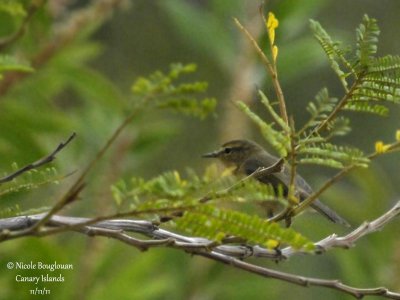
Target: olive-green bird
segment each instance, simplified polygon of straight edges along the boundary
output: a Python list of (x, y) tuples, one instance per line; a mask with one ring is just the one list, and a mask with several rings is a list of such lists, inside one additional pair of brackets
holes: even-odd
[[(261, 168), (267, 168), (272, 166), (277, 163), (279, 159), (270, 154), (255, 142), (246, 140), (234, 140), (223, 144), (221, 149), (210, 153), (204, 154), (203, 157), (208, 158), (218, 158), (224, 165), (236, 167), (234, 173), (238, 175), (250, 175)], [(256, 179), (263, 183), (270, 184), (277, 190), (279, 185), (281, 185), (287, 195), (291, 174), (290, 166), (285, 165), (280, 172), (274, 172), (270, 174), (263, 174), (259, 176), (256, 176)], [(310, 206), (332, 222), (342, 224), (346, 226), (350, 226), (348, 222), (341, 217), (334, 211), (322, 203), (317, 198)], [(305, 200), (313, 191), (309, 184), (299, 175), (297, 173), (295, 180), (296, 191), (301, 201)]]

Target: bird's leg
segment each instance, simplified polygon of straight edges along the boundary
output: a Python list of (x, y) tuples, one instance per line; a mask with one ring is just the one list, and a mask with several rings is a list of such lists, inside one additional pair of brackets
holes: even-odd
[(289, 215), (288, 214), (285, 218), (285, 224), (288, 229), (291, 225), (292, 221), (292, 219), (290, 215)]

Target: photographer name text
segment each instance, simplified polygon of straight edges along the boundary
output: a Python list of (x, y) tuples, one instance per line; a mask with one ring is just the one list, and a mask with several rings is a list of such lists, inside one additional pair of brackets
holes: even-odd
[(52, 263), (44, 263), (39, 261), (37, 262), (29, 261), (31, 262), (10, 262), (6, 265), (8, 269), (23, 270), (46, 270), (52, 272), (58, 270), (73, 270), (73, 264), (61, 264), (56, 262), (56, 261)]

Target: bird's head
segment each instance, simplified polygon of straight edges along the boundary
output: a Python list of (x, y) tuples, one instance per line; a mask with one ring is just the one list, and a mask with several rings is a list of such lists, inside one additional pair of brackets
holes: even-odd
[(222, 145), (221, 149), (202, 155), (202, 157), (207, 158), (217, 158), (221, 160), (225, 165), (230, 166), (234, 165), (234, 166), (238, 167), (252, 155), (256, 154), (258, 152), (263, 150), (259, 145), (254, 142), (246, 140), (233, 140), (228, 142), (227, 142)]

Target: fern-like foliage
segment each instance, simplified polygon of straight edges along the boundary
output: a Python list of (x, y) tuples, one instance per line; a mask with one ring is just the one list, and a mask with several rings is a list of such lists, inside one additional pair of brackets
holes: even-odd
[(370, 18), (366, 15), (364, 15), (362, 22), (356, 30), (357, 45), (356, 52), (356, 56), (358, 60), (357, 62), (362, 69), (368, 66), (370, 62), (374, 57), (377, 51), (377, 47), (378, 39), (380, 31), (376, 19)]
[(368, 102), (358, 101), (352, 101), (348, 103), (343, 107), (346, 110), (359, 112), (363, 112), (370, 113), (382, 116), (386, 116), (387, 115), (389, 111), (387, 107), (382, 105), (376, 104), (369, 104)]
[(269, 222), (266, 220), (255, 215), (251, 215), (226, 209), (219, 209), (210, 205), (201, 205), (192, 210), (185, 213), (183, 217), (179, 218), (176, 223), (179, 228), (192, 235), (204, 237), (220, 243), (225, 238), (229, 236), (233, 236), (241, 238), (250, 243), (263, 245), (268, 248), (275, 248), (281, 244), (287, 244), (297, 249), (313, 250), (315, 246), (312, 242), (299, 233), (291, 229), (283, 228), (276, 223)]
[(185, 212), (183, 216), (175, 219), (178, 228), (192, 235), (204, 237), (219, 242), (225, 237), (233, 235), (249, 242), (274, 248), (283, 243), (297, 248), (312, 249), (313, 244), (292, 229), (284, 229), (279, 224), (268, 222), (263, 216), (251, 215), (220, 206), (229, 202), (239, 205), (245, 202), (259, 204), (269, 201), (285, 205), (282, 188), (277, 195), (272, 186), (261, 183), (254, 179), (239, 180), (227, 172), (220, 174), (214, 164), (207, 168), (202, 176), (197, 175), (194, 171), (189, 171), (185, 179), (176, 171), (167, 172), (149, 180), (145, 180), (141, 178), (134, 178), (127, 182), (121, 181), (114, 185), (112, 189), (115, 200), (120, 211), (125, 209), (133, 210), (138, 214), (149, 215), (162, 217), (171, 212), (179, 211)]
[(326, 127), (328, 131), (328, 135), (326, 136), (326, 140), (329, 140), (331, 137), (336, 136), (344, 136), (348, 134), (351, 130), (350, 123), (350, 119), (346, 117), (342, 116), (340, 116), (328, 122)]
[(299, 148), (298, 154), (306, 156), (298, 161), (301, 163), (310, 163), (328, 166), (328, 167), (341, 168), (350, 165), (355, 165), (361, 167), (368, 167), (369, 160), (362, 151), (356, 148), (346, 147), (342, 146), (338, 146), (330, 143), (317, 143), (313, 145), (309, 145)]
[[(36, 189), (44, 185), (53, 184), (58, 184), (65, 176), (60, 175), (57, 170), (53, 167), (50, 167), (40, 170), (33, 169), (19, 176), (12, 181), (0, 185), (0, 198), (9, 194)], [(15, 162), (12, 166), (15, 171), (19, 168)]]
[[(9, 204), (7, 197), (18, 195), (22, 193), (30, 192), (36, 189), (53, 184), (57, 184), (67, 176), (63, 175), (60, 175), (55, 167), (49, 167), (38, 170), (34, 169), (24, 173), (13, 180), (0, 185), (0, 197), (3, 198), (2, 204), (0, 207), (0, 217), (8, 217), (30, 213), (37, 213), (45, 211), (49, 207), (45, 207), (27, 211), (22, 211), (21, 208), (26, 206), (24, 201), (18, 204)], [(17, 164), (13, 162), (12, 169), (15, 171), (19, 169)]]
[(356, 46), (354, 50), (334, 40), (318, 22), (311, 20), (310, 25), (315, 37), (325, 53), (333, 70), (338, 77), (344, 88), (344, 95), (337, 97), (330, 96), (327, 88), (322, 88), (315, 97), (315, 101), (309, 102), (306, 110), (311, 114), (307, 122), (298, 130), (294, 129), (294, 124), (289, 128), (262, 92), (260, 92), (260, 99), (275, 123), (267, 123), (243, 103), (239, 102), (238, 106), (253, 122), (257, 124), (264, 138), (270, 143), (280, 156), (285, 158), (291, 165), (300, 164), (316, 164), (341, 169), (350, 166), (367, 167), (369, 163), (368, 156), (355, 147), (347, 147), (334, 144), (331, 139), (338, 136), (343, 136), (351, 132), (350, 119), (341, 114), (346, 111), (370, 113), (385, 117), (389, 113), (388, 103), (400, 103), (400, 56), (391, 56), (377, 57), (377, 46), (379, 34), (379, 29), (376, 20), (365, 15), (356, 31)]
[(208, 97), (199, 100), (199, 94), (205, 93), (208, 87), (207, 82), (202, 82), (198, 81), (181, 83), (181, 76), (195, 72), (197, 68), (195, 64), (189, 64), (185, 65), (178, 63), (170, 65), (170, 71), (166, 74), (160, 71), (154, 73), (147, 77), (141, 77), (136, 80), (132, 86), (132, 92), (136, 95), (146, 99), (150, 96), (152, 96), (151, 104), (159, 108), (163, 108), (204, 119), (209, 114), (214, 111), (216, 104), (216, 99)]
[(331, 67), (336, 74), (339, 78), (343, 86), (347, 89), (348, 85), (346, 78), (350, 73), (355, 73), (351, 64), (346, 57), (347, 51), (342, 48), (339, 42), (335, 42), (317, 21), (310, 20), (310, 25), (315, 37), (328, 57)]
[(115, 202), (120, 209), (126, 207), (133, 209), (161, 208), (169, 205), (178, 206), (186, 206), (194, 204), (198, 204), (200, 199), (216, 200), (226, 202), (234, 202), (238, 203), (264, 201), (274, 201), (284, 203), (283, 190), (276, 192), (272, 186), (261, 183), (251, 178), (240, 181), (228, 171), (221, 174), (215, 164), (208, 166), (202, 176), (197, 175), (193, 170), (188, 170), (186, 178), (184, 178), (176, 171), (172, 171), (166, 172), (154, 178), (147, 180), (135, 177), (128, 181), (120, 181), (112, 186), (112, 191)]
[[(348, 53), (349, 58), (347, 60), (344, 53), (339, 47), (338, 43), (334, 42), (318, 22), (311, 20), (311, 27), (317, 40), (318, 40), (331, 63), (333, 69), (345, 87), (348, 94), (345, 96), (345, 100), (341, 105), (340, 109), (358, 112), (365, 112), (385, 116), (388, 114), (387, 102), (400, 103), (399, 77), (400, 63), (400, 57), (390, 55), (382, 57), (376, 57), (378, 39), (380, 31), (376, 20), (365, 15), (360, 25), (356, 30), (356, 48), (354, 54)], [(348, 85), (346, 77), (351, 75), (354, 79), (352, 89), (348, 90)], [(340, 64), (346, 67), (347, 70), (343, 71), (339, 67)]]
[(311, 127), (312, 128), (320, 124), (320, 122), (327, 118), (334, 108), (337, 103), (337, 98), (333, 98), (329, 97), (328, 88), (324, 88), (320, 91), (319, 91), (315, 97), (315, 102), (310, 102), (307, 106), (307, 110), (311, 116), (307, 123), (306, 123), (301, 131), (303, 131)]

